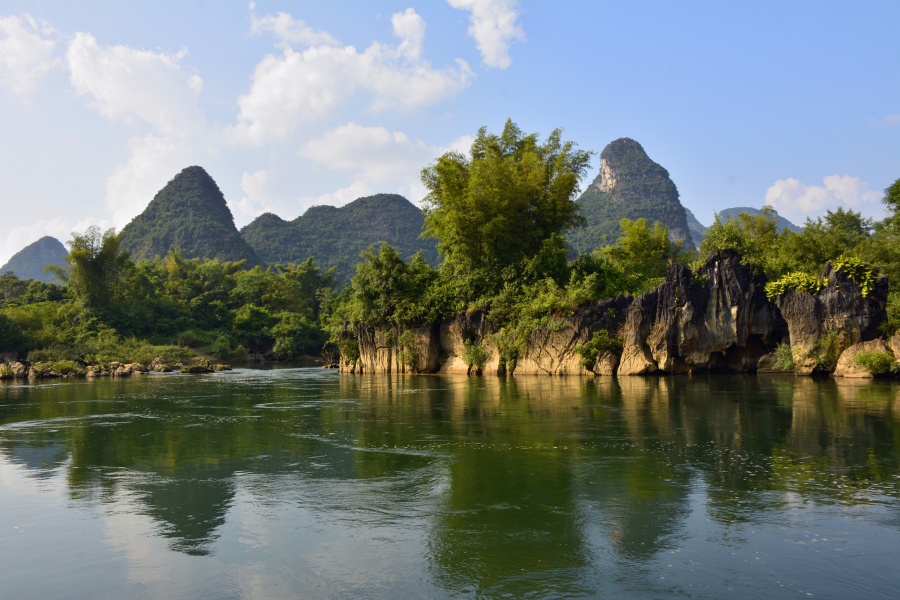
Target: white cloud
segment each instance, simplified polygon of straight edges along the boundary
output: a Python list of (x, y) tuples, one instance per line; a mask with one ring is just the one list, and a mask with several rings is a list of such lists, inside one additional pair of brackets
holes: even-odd
[(305, 197), (298, 199), (299, 204), (305, 209), (315, 206), (327, 205), (336, 206), (342, 206), (358, 198), (367, 196), (373, 194), (366, 181), (357, 181), (347, 187), (339, 189), (333, 193), (329, 193), (316, 197)]
[(185, 48), (176, 54), (159, 53), (122, 46), (101, 47), (92, 35), (85, 33), (77, 33), (70, 44), (66, 56), (71, 83), (77, 95), (91, 97), (91, 105), (107, 118), (129, 122), (136, 117), (148, 123), (163, 135), (184, 136), (205, 129), (205, 118), (196, 103), (203, 84), (199, 76), (188, 73), (181, 68), (180, 62), (187, 52)]
[(350, 122), (306, 143), (298, 153), (329, 170), (350, 172), (355, 181), (352, 186), (318, 198), (305, 198), (300, 201), (307, 207), (311, 201), (338, 206), (368, 193), (373, 189), (380, 191), (395, 190), (413, 201), (421, 199), (426, 192), (420, 181), (420, 171), (436, 158), (451, 150), (467, 153), (473, 140), (472, 136), (464, 136), (445, 146), (431, 146), (420, 140), (412, 140), (403, 132), (392, 132), (383, 127), (366, 127)]
[(159, 189), (189, 164), (194, 144), (207, 133), (205, 118), (198, 106), (198, 100), (203, 84), (201, 77), (182, 69), (180, 62), (188, 52), (184, 48), (176, 54), (159, 53), (122, 46), (100, 46), (94, 37), (86, 33), (77, 33), (71, 41), (66, 56), (71, 84), (78, 96), (89, 96), (91, 105), (102, 115), (112, 120), (130, 123), (138, 120), (150, 125), (155, 132), (129, 139), (130, 157), (126, 163), (118, 165), (107, 181), (105, 203), (114, 224), (120, 228), (143, 210)]
[[(323, 45), (339, 45), (338, 41), (326, 32), (313, 30), (301, 20), (293, 18), (289, 13), (280, 12), (275, 16), (268, 15), (259, 19), (255, 14), (251, 14), (251, 33), (257, 35), (267, 31), (272, 32), (283, 44), (288, 43), (301, 44), (310, 46)], [(250, 8), (252, 12), (256, 6), (252, 2)]]
[(256, 67), (249, 92), (238, 99), (240, 110), (237, 124), (227, 130), (233, 143), (258, 145), (270, 140), (287, 139), (296, 134), (303, 124), (325, 117), (360, 89), (374, 94), (369, 109), (376, 112), (393, 108), (410, 109), (436, 102), (457, 93), (468, 85), (473, 73), (465, 61), (458, 60), (456, 68), (433, 69), (421, 56), (421, 43), (424, 38), (425, 22), (411, 9), (392, 15), (393, 33), (402, 41), (396, 46), (375, 42), (361, 53), (354, 47), (317, 46), (298, 52), (284, 44), (282, 55), (266, 55)]
[(453, 8), (469, 11), (471, 24), (467, 33), (476, 40), (476, 45), (482, 56), (482, 61), (485, 66), (501, 69), (506, 69), (513, 62), (508, 53), (511, 41), (525, 41), (525, 33), (521, 26), (516, 22), (519, 15), (515, 0), (447, 0)]
[(419, 140), (412, 141), (404, 132), (392, 132), (383, 127), (364, 127), (351, 122), (306, 143), (300, 150), (300, 154), (331, 170), (354, 171), (356, 179), (363, 179), (374, 183), (418, 181), (420, 171), (430, 162), (450, 149), (461, 149), (467, 152), (473, 139), (467, 135), (446, 147), (430, 146)]
[(266, 190), (268, 179), (267, 174), (265, 170), (259, 170), (252, 173), (248, 172), (244, 172), (242, 178), (241, 187), (246, 195), (242, 198), (240, 202), (228, 202), (229, 205), (233, 211), (237, 210), (246, 215), (253, 217), (259, 216), (265, 212), (271, 212), (273, 207)]
[(176, 138), (151, 135), (134, 138), (128, 142), (132, 154), (125, 164), (118, 165), (107, 181), (105, 201), (106, 207), (115, 226), (121, 228), (142, 211), (162, 187), (183, 169), (191, 164), (190, 159), (191, 151), (189, 142)]
[(40, 23), (26, 13), (21, 16), (0, 17), (0, 83), (16, 93), (24, 93), (33, 89), (41, 78), (53, 67), (56, 61), (53, 57), (56, 42), (45, 38), (55, 32), (44, 22)]
[(876, 127), (887, 127), (900, 125), (900, 114), (888, 114), (884, 119), (878, 120), (874, 119), (870, 119), (870, 124)]
[(799, 180), (792, 178), (777, 181), (767, 189), (765, 203), (772, 206), (785, 217), (799, 223), (810, 217), (814, 218), (823, 214), (828, 210), (834, 210), (840, 207), (852, 209), (866, 216), (880, 217), (883, 212), (880, 200), (882, 195), (875, 191), (868, 190), (868, 184), (860, 181), (859, 177), (832, 175), (823, 178), (824, 186), (804, 185)]

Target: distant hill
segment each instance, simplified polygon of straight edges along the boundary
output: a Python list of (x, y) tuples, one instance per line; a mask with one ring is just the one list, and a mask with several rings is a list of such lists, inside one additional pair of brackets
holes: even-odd
[(438, 258), (435, 241), (418, 239), (424, 223), (422, 211), (402, 196), (394, 194), (379, 194), (358, 199), (342, 207), (320, 206), (310, 208), (294, 221), (286, 221), (271, 213), (263, 214), (241, 230), (241, 234), (263, 262), (270, 264), (305, 261), (310, 256), (314, 257), (317, 265), (323, 268), (337, 267), (337, 277), (345, 282), (355, 274), (360, 252), (378, 241), (390, 243), (405, 259), (421, 249), (430, 265), (435, 266)]
[[(748, 207), (736, 207), (718, 211), (719, 219), (724, 222), (729, 219), (736, 219), (740, 213), (745, 213), (752, 216), (760, 215), (762, 210)], [(802, 231), (802, 228), (794, 224), (785, 218), (780, 216), (775, 210), (776, 223), (779, 232), (785, 229), (798, 233)]]
[(204, 169), (198, 166), (191, 166), (183, 170), (158, 192), (143, 212), (132, 220), (122, 231), (122, 248), (130, 252), (132, 260), (151, 259), (157, 256), (164, 256), (175, 247), (180, 248), (186, 258), (216, 258), (223, 261), (247, 260), (247, 268), (261, 263), (256, 254), (240, 235), (222, 193), (215, 182)]
[(0, 273), (12, 272), (21, 279), (33, 279), (47, 283), (58, 283), (56, 276), (44, 272), (44, 268), (49, 265), (54, 264), (65, 267), (65, 258), (69, 254), (64, 245), (57, 239), (49, 236), (45, 236), (16, 253), (7, 263), (0, 268)]
[(621, 138), (607, 145), (602, 152), (600, 173), (578, 200), (582, 207), (581, 213), (587, 220), (587, 226), (571, 232), (566, 238), (576, 252), (586, 253), (608, 244), (613, 244), (620, 235), (619, 221), (623, 218), (636, 219), (645, 218), (651, 223), (659, 221), (668, 226), (670, 238), (674, 240), (684, 240), (685, 249), (694, 249), (694, 244), (688, 224), (685, 210), (679, 200), (679, 194), (666, 169), (651, 160), (638, 142), (628, 138)]
[(696, 246), (698, 247), (707, 234), (709, 228), (702, 224), (688, 208), (685, 208), (686, 217), (691, 236)]

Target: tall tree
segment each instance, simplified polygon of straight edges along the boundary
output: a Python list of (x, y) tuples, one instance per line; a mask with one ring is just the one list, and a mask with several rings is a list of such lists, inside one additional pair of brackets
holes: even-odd
[(127, 252), (123, 251), (120, 246), (120, 237), (112, 227), (103, 233), (97, 226), (91, 226), (82, 234), (73, 232), (71, 241), (67, 242), (69, 253), (65, 259), (69, 266), (66, 270), (54, 265), (47, 266), (47, 270), (66, 282), (78, 299), (88, 306), (95, 307), (105, 306), (113, 299), (116, 285), (129, 275), (134, 266)]
[(430, 192), (424, 200), (425, 226), (423, 237), (438, 239), (438, 248), (456, 274), (465, 279), (481, 280), (490, 286), (498, 287), (503, 269), (535, 255), (552, 235), (562, 233), (583, 222), (574, 199), (579, 191), (579, 183), (589, 166), (591, 152), (577, 150), (575, 143), (561, 141), (561, 130), (554, 130), (542, 145), (537, 134), (526, 135), (509, 119), (501, 135), (489, 134), (483, 126), (475, 138), (468, 157), (458, 152), (448, 152), (422, 171), (422, 182)]

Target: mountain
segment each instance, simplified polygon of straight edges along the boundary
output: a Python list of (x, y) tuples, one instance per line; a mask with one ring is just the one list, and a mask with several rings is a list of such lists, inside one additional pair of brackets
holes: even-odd
[(223, 261), (247, 260), (247, 268), (261, 263), (256, 254), (240, 235), (222, 193), (215, 182), (204, 169), (198, 166), (191, 166), (183, 170), (158, 192), (143, 212), (126, 225), (121, 234), (122, 248), (130, 252), (132, 260), (147, 259), (165, 255), (174, 248), (178, 247), (186, 258), (217, 258)]
[[(752, 216), (756, 216), (761, 214), (761, 210), (748, 207), (736, 207), (722, 210), (718, 212), (719, 219), (724, 222), (730, 218), (735, 220), (740, 213), (745, 213)], [(786, 229), (796, 233), (802, 232), (802, 228), (794, 224), (785, 218), (778, 215), (777, 211), (774, 211), (777, 227), (779, 232)]]
[(619, 221), (623, 218), (636, 219), (645, 218), (651, 223), (659, 221), (668, 226), (670, 239), (684, 241), (685, 249), (694, 249), (694, 244), (688, 224), (685, 210), (679, 200), (679, 194), (666, 169), (651, 160), (638, 142), (628, 138), (622, 138), (609, 143), (601, 153), (600, 173), (578, 200), (582, 207), (581, 213), (587, 220), (587, 225), (568, 234), (568, 241), (577, 252), (586, 253), (615, 242), (620, 235)]
[(690, 230), (692, 239), (698, 247), (702, 241), (706, 236), (708, 231), (708, 227), (702, 225), (692, 212), (687, 208), (685, 206), (685, 211), (689, 230)]
[(33, 279), (47, 283), (57, 283), (57, 278), (51, 274), (43, 272), (47, 265), (56, 264), (64, 268), (64, 260), (68, 254), (67, 250), (59, 240), (49, 236), (45, 236), (16, 253), (7, 263), (0, 268), (0, 273), (11, 271), (21, 279)]
[(264, 263), (273, 264), (305, 261), (311, 255), (319, 266), (326, 269), (336, 265), (339, 280), (346, 281), (355, 274), (360, 252), (376, 242), (383, 241), (395, 247), (402, 256), (407, 257), (421, 249), (430, 265), (436, 265), (438, 256), (435, 241), (418, 239), (423, 227), (424, 220), (421, 210), (402, 196), (394, 194), (380, 194), (358, 199), (342, 207), (324, 206), (312, 207), (294, 221), (286, 221), (271, 213), (263, 214), (241, 230), (241, 234)]

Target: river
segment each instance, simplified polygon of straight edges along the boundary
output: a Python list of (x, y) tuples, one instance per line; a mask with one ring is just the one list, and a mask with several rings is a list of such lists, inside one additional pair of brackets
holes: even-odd
[(315, 368), (242, 369), (208, 376), (147, 375), (118, 380), (55, 380), (28, 384), (0, 382), (0, 598), (253, 598), (792, 598), (896, 598), (900, 582), (900, 385), (895, 381), (839, 381), (788, 376), (698, 376), (601, 378), (348, 375)]

